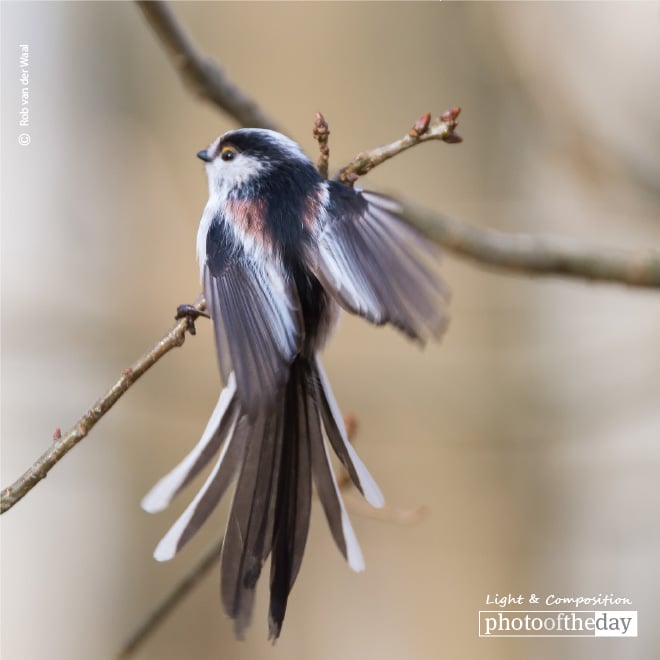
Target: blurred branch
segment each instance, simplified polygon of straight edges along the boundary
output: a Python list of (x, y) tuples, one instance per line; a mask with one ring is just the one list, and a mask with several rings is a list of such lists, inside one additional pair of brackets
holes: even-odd
[(394, 506), (386, 505), (379, 509), (374, 508), (362, 498), (354, 495), (346, 495), (344, 499), (345, 506), (350, 513), (356, 515), (373, 520), (399, 525), (411, 525), (419, 523), (425, 518), (428, 513), (428, 506), (425, 504), (420, 504), (413, 508), (405, 508), (398, 506)]
[(169, 3), (161, 1), (145, 1), (137, 0), (137, 4), (170, 57), (171, 61), (185, 83), (199, 96), (212, 103), (235, 119), (241, 126), (267, 128), (277, 130), (277, 123), (261, 109), (258, 104), (228, 78), (218, 63), (200, 53), (186, 31), (178, 21)]
[(222, 538), (214, 544), (210, 548), (192, 568), (184, 576), (169, 593), (154, 609), (135, 631), (118, 655), (117, 660), (127, 660), (140, 648), (178, 605), (183, 600), (217, 563), (221, 555), (223, 540)]
[(645, 288), (660, 288), (660, 252), (650, 250), (635, 252), (585, 245), (560, 237), (541, 236), (508, 233), (477, 227), (439, 213), (421, 208), (409, 202), (401, 202), (403, 219), (434, 242), (457, 255), (468, 258), (482, 265), (494, 266), (509, 273), (537, 276), (561, 276), (594, 281), (618, 283)]
[[(406, 509), (399, 507), (387, 505), (377, 509), (372, 506), (362, 497), (351, 497), (347, 495), (343, 498), (347, 509), (352, 512), (363, 517), (396, 524), (411, 524), (419, 522), (426, 515), (427, 509), (426, 504), (419, 505), (413, 509)], [(358, 421), (355, 413), (348, 413), (343, 416), (347, 436), (350, 442), (354, 445), (358, 427)], [(351, 486), (352, 482), (348, 471), (340, 464), (336, 476), (338, 488), (344, 493)]]
[[(184, 345), (186, 331), (190, 331), (190, 322), (188, 318), (183, 318), (146, 353), (129, 368), (123, 370), (118, 381), (101, 397), (91, 407), (68, 432), (62, 435), (59, 429), (54, 433), (52, 445), (34, 462), (30, 468), (11, 485), (3, 489), (0, 495), (0, 514), (6, 512), (32, 490), (67, 453), (87, 435), (96, 424), (114, 405), (129, 388), (149, 369), (172, 349)], [(193, 305), (200, 310), (206, 309), (203, 297), (199, 296)]]

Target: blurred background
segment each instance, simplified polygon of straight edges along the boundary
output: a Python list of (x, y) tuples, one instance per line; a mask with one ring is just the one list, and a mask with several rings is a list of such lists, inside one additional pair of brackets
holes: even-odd
[[(267, 641), (267, 573), (261, 578), (254, 620), (246, 641), (237, 642), (219, 604), (217, 571), (213, 571), (136, 656), (144, 659), (415, 658), (650, 658), (660, 651), (656, 595), (660, 589), (660, 488), (660, 299), (657, 292), (575, 281), (507, 276), (446, 254), (442, 272), (453, 293), (450, 330), (443, 342), (420, 351), (395, 332), (345, 317), (324, 358), (339, 404), (359, 417), (358, 449), (393, 507), (429, 507), (425, 520), (406, 527), (352, 514), (367, 563), (366, 573), (353, 575), (337, 551), (316, 503), (305, 561), (291, 598), (282, 636), (274, 648)], [(373, 171), (361, 185), (401, 195), (473, 223), (508, 231), (557, 234), (583, 242), (642, 250), (660, 246), (660, 10), (658, 4), (208, 3), (174, 5), (201, 50), (219, 59), (232, 79), (252, 94), (310, 154), (316, 153), (311, 131), (315, 111), (323, 111), (331, 127), (331, 169), (337, 169), (359, 151), (402, 136), (420, 114), (460, 105), (462, 145), (427, 144), (404, 154)], [(176, 305), (193, 300), (200, 289), (194, 247), (198, 220), (206, 200), (206, 177), (195, 153), (234, 123), (186, 91), (138, 9), (131, 3), (2, 3), (2, 486), (12, 481), (46, 448), (56, 427), (67, 430), (103, 391), (171, 325)], [(219, 383), (209, 323), (199, 322), (199, 334), (152, 369), (80, 445), (28, 497), (2, 518), (2, 657), (13, 660), (112, 658), (146, 615), (223, 532), (225, 506), (173, 562), (157, 564), (152, 549), (192, 496), (193, 488), (157, 517), (141, 512), (139, 499), (197, 440), (217, 399)], [(478, 639), (477, 613), (494, 594), (610, 595), (629, 598), (639, 614), (638, 639)], [(20, 44), (29, 44), (30, 146), (19, 146)]]

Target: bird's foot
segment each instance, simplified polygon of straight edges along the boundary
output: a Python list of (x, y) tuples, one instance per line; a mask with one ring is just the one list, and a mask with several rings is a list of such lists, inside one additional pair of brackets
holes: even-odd
[(175, 318), (177, 320), (185, 318), (187, 323), (186, 328), (191, 335), (195, 335), (196, 333), (195, 321), (201, 316), (208, 318), (210, 318), (208, 313), (199, 309), (193, 305), (189, 304), (182, 304), (177, 307)]

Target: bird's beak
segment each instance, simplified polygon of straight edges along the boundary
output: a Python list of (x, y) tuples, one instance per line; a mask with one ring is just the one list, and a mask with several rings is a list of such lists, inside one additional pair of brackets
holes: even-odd
[(198, 158), (199, 158), (205, 162), (211, 162), (212, 159), (209, 156), (207, 150), (201, 150), (196, 154)]

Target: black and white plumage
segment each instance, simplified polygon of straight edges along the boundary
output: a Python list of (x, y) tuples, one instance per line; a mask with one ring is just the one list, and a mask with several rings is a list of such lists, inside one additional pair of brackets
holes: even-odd
[(354, 571), (364, 570), (364, 559), (347, 515), (331, 467), (328, 443), (346, 468), (354, 484), (375, 508), (384, 505), (382, 493), (352, 447), (318, 355), (343, 308), (376, 324), (390, 323), (419, 343), (440, 335), (446, 327), (447, 290), (434, 272), (438, 251), (400, 219), (398, 203), (379, 194), (355, 191), (339, 183), (324, 180), (295, 143), (280, 134), (268, 130), (242, 129), (226, 133), (197, 155), (206, 162), (210, 195), (199, 226), (197, 250), (205, 296), (214, 327), (218, 359), (225, 387), (197, 446), (143, 498), (143, 507), (150, 512), (162, 510), (219, 453), (216, 463), (201, 490), (159, 544), (154, 554), (157, 560), (170, 560), (197, 531), (235, 480), (236, 486), (226, 528), (221, 561), (221, 596), (239, 637), (250, 623), (256, 584), (265, 561), (270, 556), (270, 638), (279, 637), (289, 595), (300, 568), (309, 525), (312, 490), (314, 484), (336, 544)]

